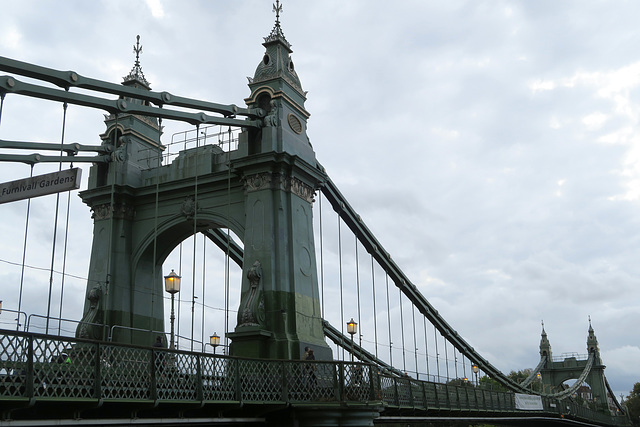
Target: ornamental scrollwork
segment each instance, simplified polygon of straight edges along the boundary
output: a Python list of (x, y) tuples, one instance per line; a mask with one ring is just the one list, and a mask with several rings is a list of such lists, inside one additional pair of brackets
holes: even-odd
[(112, 205), (109, 203), (93, 206), (92, 209), (92, 219), (97, 220), (104, 220), (113, 218), (118, 219), (133, 220), (136, 214), (135, 207), (131, 205), (123, 203), (115, 203), (112, 210)]
[(315, 200), (315, 189), (308, 185), (298, 178), (286, 176), (280, 173), (263, 172), (261, 173), (244, 177), (244, 188), (247, 193), (266, 189), (281, 190), (290, 192), (312, 204)]

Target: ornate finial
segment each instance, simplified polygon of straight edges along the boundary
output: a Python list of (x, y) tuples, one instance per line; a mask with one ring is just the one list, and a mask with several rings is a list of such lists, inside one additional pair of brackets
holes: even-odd
[(133, 47), (133, 51), (136, 55), (134, 66), (128, 76), (124, 77), (124, 82), (135, 81), (136, 80), (149, 88), (150, 86), (149, 82), (146, 79), (142, 71), (139, 58), (142, 51), (142, 47), (140, 44), (140, 35), (137, 35), (136, 39), (136, 43)]
[(279, 0), (276, 0), (276, 2), (277, 3), (273, 4), (273, 12), (277, 13), (276, 14), (276, 25), (279, 26), (279, 18), (280, 14), (283, 10), (282, 5), (281, 5)]
[(268, 37), (264, 37), (265, 43), (273, 42), (271, 41), (279, 40), (284, 43), (290, 51), (291, 45), (286, 39), (280, 25), (280, 19), (279, 21), (280, 14), (283, 10), (281, 3), (280, 5), (280, 0), (276, 0), (276, 2), (273, 6), (273, 10), (276, 14), (276, 19), (274, 27)]
[(140, 38), (140, 35), (137, 35), (136, 39), (137, 39), (136, 45), (133, 46), (133, 51), (136, 55), (136, 59), (135, 64), (136, 67), (139, 67), (140, 63), (139, 62), (139, 55), (142, 51), (142, 47), (139, 42)]

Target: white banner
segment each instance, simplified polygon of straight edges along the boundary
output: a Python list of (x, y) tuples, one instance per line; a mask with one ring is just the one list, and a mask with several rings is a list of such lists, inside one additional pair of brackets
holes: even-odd
[(521, 410), (543, 410), (543, 406), (541, 396), (533, 395), (520, 394), (516, 393), (515, 396), (515, 401), (516, 409)]

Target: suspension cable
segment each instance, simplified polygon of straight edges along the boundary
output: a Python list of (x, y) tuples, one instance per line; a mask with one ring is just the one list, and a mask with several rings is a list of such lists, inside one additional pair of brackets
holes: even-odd
[(376, 306), (376, 299), (375, 278), (374, 259), (372, 255), (371, 256), (372, 283), (373, 306), (373, 310), (374, 316), (373, 315), (374, 331), (374, 336), (375, 354), (376, 360), (378, 357), (378, 346), (377, 323), (377, 317), (375, 314), (377, 313)]
[(457, 355), (455, 347), (453, 348), (454, 366), (455, 379), (459, 378), (458, 373), (458, 364)]
[(437, 335), (438, 333), (437, 328), (434, 327), (434, 339), (436, 355), (436, 359), (437, 379), (438, 383), (440, 380), (440, 356), (438, 348), (438, 344)]
[(389, 277), (386, 273), (386, 294), (388, 325), (389, 350), (390, 356), (390, 360), (389, 364), (393, 367), (393, 346), (392, 339), (391, 324), (390, 307), (389, 284)]
[(205, 343), (204, 339), (205, 335), (204, 331), (205, 329), (205, 295), (206, 273), (206, 247), (207, 237), (202, 233), (203, 239), (203, 254), (202, 277), (202, 308), (201, 331), (201, 342)]
[(323, 200), (322, 192), (320, 192), (318, 200), (319, 204), (319, 223), (320, 257), (320, 275), (321, 297), (322, 301), (321, 304), (321, 316), (324, 320), (326, 314), (324, 306), (325, 305), (324, 282), (324, 263), (323, 240), (323, 230), (322, 207), (322, 198)]
[[(182, 293), (178, 292), (178, 308), (176, 330), (177, 331), (176, 336), (177, 345), (176, 348), (179, 348), (180, 326), (181, 301), (181, 294)], [(180, 242), (179, 247), (179, 269), (178, 276), (182, 277), (183, 242)]]
[[(107, 314), (110, 307), (110, 299), (111, 295), (110, 288), (111, 284), (110, 283), (113, 259), (112, 257), (114, 232), (115, 202), (115, 183), (117, 175), (115, 164), (109, 165), (108, 174), (111, 175), (109, 218), (109, 238), (108, 242), (107, 269), (105, 280), (105, 301), (103, 313), (103, 325), (107, 327)], [(118, 144), (118, 128), (119, 114), (115, 112), (115, 117), (113, 141), (113, 148), (115, 149)], [(130, 296), (130, 309), (132, 309), (133, 301)]]
[(413, 335), (413, 341), (414, 355), (415, 361), (416, 379), (419, 379), (418, 358), (418, 352), (417, 341), (416, 332), (415, 311), (415, 305), (411, 304), (412, 309), (412, 313)]
[(192, 267), (192, 296), (191, 319), (190, 349), (193, 353), (194, 339), (194, 328), (195, 306), (195, 301), (196, 297), (195, 293), (196, 273), (196, 256), (197, 250), (196, 246), (197, 226), (197, 213), (198, 209), (197, 205), (198, 197), (198, 162), (199, 154), (198, 156), (199, 142), (199, 123), (196, 126), (196, 151), (194, 185), (194, 202), (193, 225), (193, 244)]
[[(230, 289), (230, 262), (231, 240), (231, 233), (230, 229), (231, 217), (230, 207), (231, 191), (231, 163), (230, 159), (231, 149), (231, 127), (228, 128), (229, 144), (227, 151), (227, 208), (227, 242), (225, 260), (225, 345), (226, 345), (225, 349), (229, 349), (229, 339), (227, 335), (230, 325), (229, 321)], [(224, 142), (224, 136), (222, 138)]]
[[(71, 191), (67, 191), (67, 208), (66, 212), (65, 233), (64, 239), (63, 260), (61, 283), (60, 301), (59, 308), (59, 319), (62, 319), (64, 289), (66, 276), (66, 263), (67, 257), (68, 239), (69, 229), (70, 209)], [(58, 336), (61, 332), (61, 320), (58, 323)], [(73, 167), (73, 162), (70, 163), (70, 169), (74, 168)]]
[(359, 332), (359, 346), (362, 347), (362, 336), (363, 336), (362, 332), (361, 311), (360, 286), (359, 268), (358, 245), (358, 238), (355, 234), (355, 252), (356, 274), (356, 279), (357, 301), (357, 308), (358, 322), (361, 326)]
[[(51, 306), (52, 291), (53, 285), (53, 278), (55, 258), (55, 253), (57, 233), (57, 227), (59, 211), (59, 192), (56, 195), (56, 205), (54, 219), (53, 241), (52, 242), (51, 260), (49, 284), (47, 310), (45, 333), (49, 334), (49, 329)], [(66, 122), (67, 105), (66, 101), (63, 105), (63, 114), (61, 138), (61, 145), (60, 154), (62, 157), (63, 150)], [(59, 165), (59, 171), (62, 171), (62, 163), (60, 160)]]
[(422, 315), (423, 321), (424, 336), (425, 350), (426, 371), (427, 377), (427, 381), (429, 378), (429, 373), (430, 375), (429, 366), (429, 356), (428, 347), (427, 332), (427, 328), (426, 317)]
[[(157, 152), (157, 164), (155, 174), (155, 179), (156, 183), (155, 187), (154, 214), (154, 228), (153, 247), (151, 293), (151, 318), (153, 319), (155, 304), (156, 277), (157, 257), (158, 220), (159, 204), (159, 173), (161, 165), (161, 153)], [(159, 118), (159, 130), (158, 141), (160, 144), (160, 134), (162, 127), (162, 118)], [(168, 347), (173, 348), (175, 344), (172, 340)], [(154, 330), (156, 325), (150, 325), (149, 330)], [(175, 339), (175, 338), (170, 335), (170, 339)], [(164, 323), (162, 329), (164, 331)], [(163, 274), (161, 270), (161, 275)], [(160, 108), (162, 108), (161, 104)]]
[[(20, 288), (19, 293), (18, 312), (21, 313), (22, 300), (24, 281), (24, 277), (26, 260), (27, 244), (29, 225), (30, 212), (31, 198), (27, 199), (27, 206), (26, 215), (24, 236), (23, 241), (23, 249), (21, 271)], [(34, 166), (33, 162), (30, 166), (30, 178), (33, 178), (33, 173)], [(20, 316), (18, 314), (17, 319), (16, 330), (19, 330), (20, 326), (19, 320)], [(2, 100), (4, 100), (4, 94), (2, 94)], [(1, 117), (1, 110), (0, 115)]]
[(443, 334), (444, 348), (445, 357), (446, 373), (446, 377), (447, 381), (448, 381), (450, 377), (449, 362), (448, 353), (447, 342), (448, 342), (445, 336)]
[[(343, 284), (342, 254), (341, 233), (341, 219), (338, 214), (338, 245), (339, 267), (339, 275), (340, 297), (340, 302), (341, 324), (341, 334), (344, 335), (344, 307)], [(342, 348), (342, 356), (343, 362), (345, 357), (344, 348)]]
[(406, 365), (406, 357), (405, 340), (404, 327), (403, 312), (402, 293), (400, 289), (398, 289), (399, 293), (400, 320), (401, 328), (400, 327), (401, 332), (401, 336), (402, 346), (401, 344), (402, 352), (403, 366), (403, 370), (406, 374), (407, 370)]

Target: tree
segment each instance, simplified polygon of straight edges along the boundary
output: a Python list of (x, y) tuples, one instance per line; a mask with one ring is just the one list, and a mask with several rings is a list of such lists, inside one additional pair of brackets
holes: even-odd
[(640, 425), (640, 382), (634, 383), (634, 385), (625, 403), (631, 419), (634, 425)]

